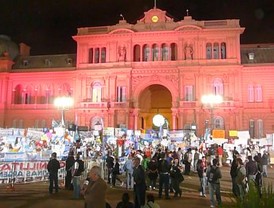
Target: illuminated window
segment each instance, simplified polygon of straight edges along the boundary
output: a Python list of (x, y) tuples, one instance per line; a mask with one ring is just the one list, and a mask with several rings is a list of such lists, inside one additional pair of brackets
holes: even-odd
[(213, 94), (215, 95), (219, 95), (223, 96), (224, 93), (223, 84), (222, 80), (220, 78), (216, 78), (215, 80), (214, 78), (213, 85)]
[(149, 61), (150, 59), (149, 60), (150, 53), (150, 49), (148, 45), (144, 45), (143, 48), (143, 61)]
[(166, 44), (162, 44), (161, 51), (161, 60), (165, 61), (169, 60), (169, 49), (167, 45)]
[(258, 102), (262, 102), (263, 101), (262, 94), (262, 89), (261, 85), (257, 85), (255, 88), (255, 101)]
[(117, 89), (117, 97), (116, 95), (117, 99), (117, 102), (126, 102), (126, 87), (124, 86), (118, 86)]
[(100, 83), (99, 82), (95, 82), (92, 86), (91, 91), (92, 94), (91, 95), (92, 102), (101, 102), (102, 92), (102, 87)]
[(219, 59), (219, 44), (218, 43), (214, 43), (213, 48), (213, 58), (215, 59)]
[(226, 43), (222, 42), (221, 45), (221, 59), (226, 59)]
[(152, 49), (152, 57), (153, 61), (158, 61), (159, 59), (159, 48), (157, 44), (153, 44)]
[(212, 59), (212, 44), (211, 43), (207, 43), (206, 46), (206, 59)]
[(193, 90), (194, 87), (190, 85), (186, 86), (185, 87), (185, 101), (194, 101), (194, 88)]

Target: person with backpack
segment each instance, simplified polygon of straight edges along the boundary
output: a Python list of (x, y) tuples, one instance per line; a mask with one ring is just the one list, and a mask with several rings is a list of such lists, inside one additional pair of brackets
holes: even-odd
[[(216, 205), (221, 206), (222, 200), (221, 202), (220, 185), (220, 180), (222, 177), (222, 175), (219, 167), (218, 166), (218, 161), (215, 157), (215, 159), (213, 159), (212, 164), (207, 170), (206, 174), (208, 183), (210, 199), (211, 208), (214, 208)], [(216, 197), (216, 201), (214, 195), (214, 193)], [(216, 203), (217, 200), (217, 205)]]
[(80, 197), (81, 186), (80, 182), (80, 178), (84, 169), (84, 163), (80, 158), (80, 154), (77, 154), (76, 157), (76, 159), (73, 166), (72, 171), (73, 188), (73, 196), (75, 199), (79, 199)]

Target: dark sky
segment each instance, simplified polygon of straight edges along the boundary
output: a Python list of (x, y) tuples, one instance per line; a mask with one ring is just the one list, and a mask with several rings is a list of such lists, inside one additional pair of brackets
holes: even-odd
[[(85, 27), (107, 25), (112, 25), (118, 23), (121, 12), (129, 23), (134, 23), (141, 18), (144, 12), (152, 8), (154, 4), (154, 0), (0, 0), (0, 34), (8, 35), (14, 42), (18, 43), (23, 42), (31, 46), (31, 55), (47, 54), (76, 53), (76, 45), (71, 36), (76, 35), (78, 27)], [(234, 19), (240, 19), (241, 26), (247, 28), (241, 38), (241, 43), (274, 43), (274, 0), (157, 0), (157, 8), (167, 11), (176, 20), (181, 20), (186, 13), (186, 8), (194, 19), (199, 20)]]

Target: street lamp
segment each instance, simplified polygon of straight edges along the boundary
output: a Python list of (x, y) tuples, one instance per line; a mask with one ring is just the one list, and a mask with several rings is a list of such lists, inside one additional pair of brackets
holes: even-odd
[(208, 95), (203, 95), (201, 99), (201, 102), (206, 105), (208, 105), (210, 109), (210, 126), (212, 130), (214, 127), (214, 106), (219, 104), (223, 102), (223, 97), (219, 95), (216, 95), (210, 94)]
[(59, 97), (55, 98), (54, 103), (54, 104), (57, 108), (61, 110), (61, 121), (62, 127), (65, 127), (65, 110), (67, 110), (71, 107), (73, 106), (74, 102), (73, 98), (68, 96), (61, 96), (63, 97)]
[(162, 135), (162, 129), (165, 122), (165, 120), (164, 116), (160, 114), (156, 114), (153, 118), (153, 120), (152, 120), (154, 125), (160, 128), (159, 132), (160, 134), (159, 136), (161, 139)]

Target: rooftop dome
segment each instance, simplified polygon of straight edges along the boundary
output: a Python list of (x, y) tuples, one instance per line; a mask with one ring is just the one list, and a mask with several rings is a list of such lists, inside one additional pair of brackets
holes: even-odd
[(19, 54), (19, 49), (16, 43), (13, 42), (10, 37), (9, 37), (5, 35), (0, 35), (0, 57), (3, 56), (4, 51), (5, 52), (7, 52), (12, 60), (14, 60)]

